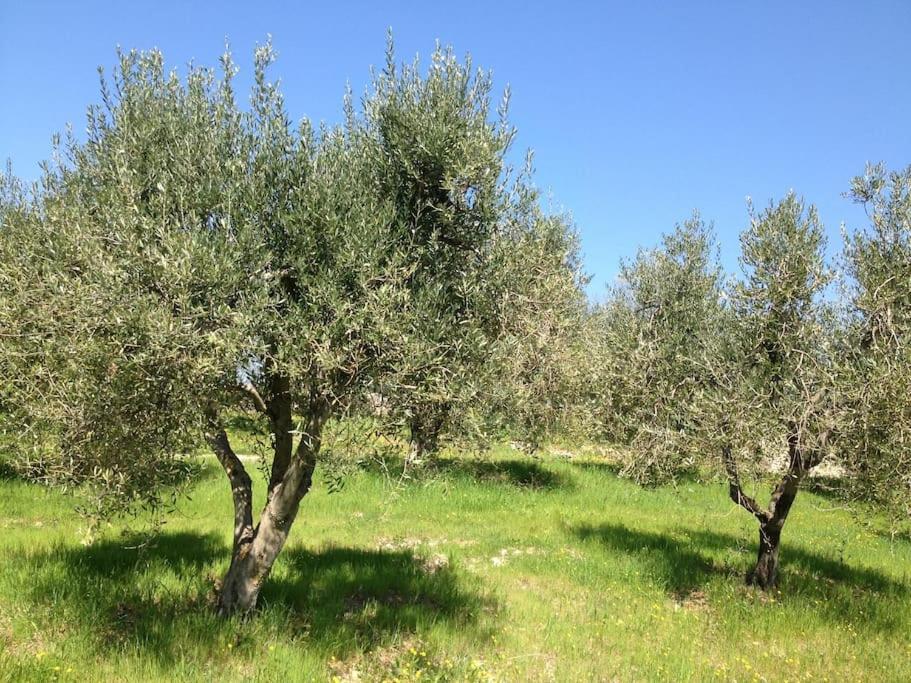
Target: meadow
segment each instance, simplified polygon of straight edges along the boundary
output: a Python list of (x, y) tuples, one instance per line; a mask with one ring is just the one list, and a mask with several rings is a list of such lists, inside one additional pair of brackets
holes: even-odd
[(404, 480), (396, 469), (365, 465), (346, 477), (341, 491), (333, 492), (322, 477), (303, 502), (299, 521), (263, 592), (253, 619), (218, 619), (210, 608), (215, 584), (230, 558), (231, 493), (215, 460), (206, 460), (196, 485), (151, 539), (144, 518), (106, 525), (91, 542), (69, 496), (5, 475), (0, 478), (0, 681), (195, 680), (479, 681), (520, 680), (814, 680), (911, 680), (911, 541), (890, 537), (884, 519), (857, 516), (828, 496), (802, 492), (784, 531), (781, 589), (766, 594), (744, 585), (743, 576), (755, 558), (756, 524), (728, 500), (722, 482), (681, 482), (677, 486), (646, 489), (617, 477), (610, 457), (600, 452), (553, 452), (530, 458), (504, 444), (483, 457), (449, 452)]

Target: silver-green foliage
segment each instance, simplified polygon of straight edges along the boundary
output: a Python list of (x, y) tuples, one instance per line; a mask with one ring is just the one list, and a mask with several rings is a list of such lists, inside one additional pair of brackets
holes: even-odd
[(868, 166), (866, 173), (853, 179), (849, 196), (865, 207), (869, 220), (869, 227), (847, 236), (845, 250), (846, 271), (850, 278), (849, 302), (850, 310), (844, 368), (841, 385), (844, 414), (839, 450), (848, 468), (847, 482), (853, 494), (877, 502), (906, 517), (911, 513), (911, 350), (911, 167), (888, 173), (882, 164)]
[(490, 110), (491, 77), (457, 60), (450, 50), (437, 49), (424, 75), (419, 65), (397, 66), (391, 53), (359, 109), (347, 98), (345, 124), (334, 129), (292, 124), (277, 86), (267, 75), (274, 54), (268, 44), (257, 50), (249, 109), (238, 105), (234, 91), (235, 65), (226, 53), (220, 74), (193, 66), (183, 79), (165, 69), (161, 53), (126, 52), (113, 79), (103, 81), (102, 104), (89, 108), (87, 141), (65, 140), (34, 194), (6, 192), (0, 236), (0, 352), (5, 401), (15, 416), (16, 450), (32, 471), (51, 480), (99, 484), (106, 502), (155, 502), (160, 485), (179, 481), (187, 454), (196, 450), (226, 412), (286, 399), (303, 422), (289, 425), (291, 436), (307, 431), (308, 415), (339, 415), (368, 393), (396, 397), (418, 389), (438, 398), (456, 395), (459, 378), (487, 359), (501, 324), (497, 300), (509, 282), (491, 288), (489, 274), (511, 233), (502, 229), (509, 202), (504, 183), (504, 155), (514, 135), (502, 109), (498, 118)]
[(747, 454), (766, 461), (784, 451), (787, 434), (797, 435), (803, 447), (815, 452), (821, 434), (830, 431), (819, 423), (820, 419), (832, 420), (831, 321), (822, 296), (833, 275), (825, 262), (825, 233), (816, 211), (792, 193), (758, 213), (751, 208), (751, 225), (741, 236), (741, 263), (745, 276), (732, 289), (733, 351), (727, 357), (733, 360), (733, 380), (722, 392), (729, 404), (728, 433), (736, 434)]
[(594, 315), (600, 334), (600, 351), (597, 372), (606, 398), (600, 409), (602, 428), (608, 438), (630, 445), (623, 472), (643, 483), (655, 483), (673, 478), (676, 474), (695, 465), (704, 451), (696, 436), (704, 429), (707, 396), (712, 385), (723, 328), (721, 298), (721, 272), (715, 258), (712, 231), (697, 214), (664, 237), (661, 248), (641, 251), (633, 261), (621, 264), (620, 284), (614, 288), (609, 299)]
[(578, 239), (567, 216), (545, 214), (540, 208), (537, 194), (520, 183), (513, 190), (514, 200), (504, 222), (504, 238), (497, 241), (498, 266), (491, 278), (496, 294), (499, 333), (496, 346), (486, 365), (479, 409), (488, 424), (496, 425), (533, 450), (546, 439), (558, 434), (564, 437), (581, 432), (587, 407), (579, 400), (589, 382), (589, 313), (584, 287), (588, 279), (582, 273)]
[[(824, 257), (824, 232), (815, 209), (791, 194), (758, 214), (751, 209), (751, 225), (741, 236), (741, 262), (745, 277), (732, 289), (732, 335), (728, 353), (724, 354), (715, 390), (716, 404), (716, 429), (705, 438), (725, 470), (731, 499), (755, 517), (759, 524), (759, 547), (756, 565), (747, 580), (765, 589), (777, 585), (779, 548), (783, 528), (801, 486), (808, 474), (829, 454), (837, 416), (830, 314), (823, 301), (823, 292), (831, 276)], [(780, 473), (766, 506), (744, 492), (740, 475), (745, 466), (755, 471)]]

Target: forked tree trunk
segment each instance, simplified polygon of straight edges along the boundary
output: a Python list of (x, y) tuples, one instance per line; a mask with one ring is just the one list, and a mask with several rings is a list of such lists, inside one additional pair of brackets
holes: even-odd
[(723, 448), (723, 458), (729, 481), (729, 493), (732, 500), (755, 516), (759, 523), (759, 545), (756, 565), (747, 575), (746, 580), (748, 584), (767, 590), (777, 586), (779, 574), (779, 554), (781, 533), (802, 481), (811, 468), (817, 464), (821, 457), (819, 452), (804, 453), (800, 447), (797, 430), (793, 429), (788, 437), (789, 455), (789, 467), (779, 483), (772, 492), (768, 509), (763, 509), (755, 500), (744, 493), (740, 483), (737, 465), (729, 446)]
[(230, 567), (222, 583), (217, 602), (218, 613), (225, 616), (237, 613), (248, 613), (255, 608), (260, 591), (288, 537), (292, 525), (298, 513), (300, 502), (310, 488), (318, 450), (318, 439), (311, 435), (310, 440), (316, 440), (315, 444), (299, 446), (284, 476), (274, 489), (261, 515), (260, 520), (249, 543), (239, 547), (235, 546)]
[[(219, 589), (216, 607), (219, 615), (247, 614), (255, 608), (260, 591), (288, 537), (292, 525), (298, 513), (300, 502), (310, 489), (320, 445), (321, 430), (326, 417), (325, 411), (316, 410), (308, 420), (297, 447), (291, 456), (287, 457), (291, 434), (277, 434), (273, 468), (266, 505), (255, 528), (252, 524), (252, 484), (241, 462), (231, 449), (223, 428), (209, 438), (233, 486), (235, 510), (235, 529), (231, 563)], [(290, 420), (285, 412), (290, 413), (290, 402), (281, 402), (276, 414), (269, 414), (274, 426), (287, 424), (290, 430)]]

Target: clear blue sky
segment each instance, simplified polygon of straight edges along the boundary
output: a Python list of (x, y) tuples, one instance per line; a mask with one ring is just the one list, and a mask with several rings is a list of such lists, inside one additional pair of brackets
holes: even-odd
[(162, 48), (169, 65), (183, 66), (188, 60), (214, 66), (228, 36), (237, 60), (248, 75), (253, 47), (271, 33), (280, 57), (274, 73), (282, 78), (291, 116), (338, 122), (345, 83), (362, 93), (372, 65), (382, 64), (386, 28), (392, 26), (400, 58), (427, 55), (437, 38), (493, 70), (498, 87), (509, 83), (513, 90), (511, 118), (519, 130), (518, 148), (535, 148), (538, 183), (550, 192), (556, 205), (572, 211), (582, 235), (586, 267), (595, 277), (590, 291), (596, 299), (616, 274), (619, 258), (633, 256), (638, 245), (650, 245), (696, 208), (716, 224), (726, 268), (736, 268), (737, 235), (746, 223), (745, 196), (762, 205), (792, 188), (817, 205), (837, 249), (840, 223), (858, 224), (864, 214), (840, 196), (868, 160), (882, 160), (894, 168), (911, 162), (911, 0), (856, 2), (606, 2), (308, 3), (49, 2), (0, 0), (0, 158), (10, 157), (19, 176), (35, 178), (39, 160), (49, 155), (51, 134), (72, 121), (77, 132), (83, 130), (85, 105), (98, 100), (96, 66), (114, 64), (114, 47)]

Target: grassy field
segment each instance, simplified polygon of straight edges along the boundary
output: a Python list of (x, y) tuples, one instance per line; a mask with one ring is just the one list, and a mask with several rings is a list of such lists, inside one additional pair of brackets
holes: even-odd
[(875, 525), (863, 525), (829, 498), (800, 495), (785, 530), (781, 592), (766, 595), (743, 586), (742, 576), (754, 558), (756, 524), (726, 499), (723, 485), (695, 484), (647, 491), (616, 477), (609, 463), (596, 457), (533, 459), (504, 447), (488, 458), (448, 458), (419, 478), (394, 486), (382, 472), (366, 468), (349, 477), (342, 492), (330, 494), (322, 480), (305, 500), (291, 539), (262, 594), (260, 613), (251, 621), (220, 621), (208, 610), (214, 582), (227, 565), (231, 511), (229, 488), (213, 462), (152, 544), (136, 549), (142, 538), (111, 526), (91, 544), (84, 544), (84, 522), (72, 511), (73, 499), (10, 478), (0, 479), (0, 680), (511, 680), (911, 680), (911, 543), (887, 537)]

